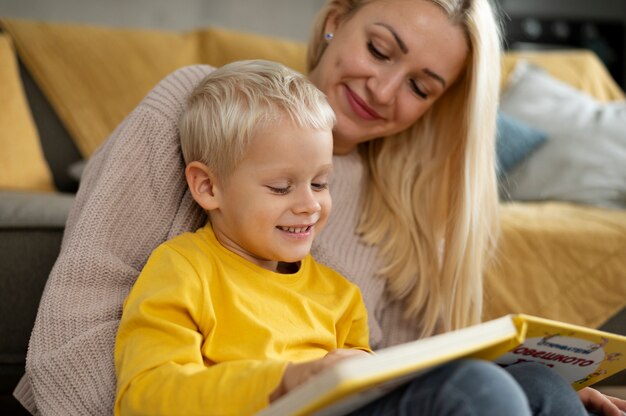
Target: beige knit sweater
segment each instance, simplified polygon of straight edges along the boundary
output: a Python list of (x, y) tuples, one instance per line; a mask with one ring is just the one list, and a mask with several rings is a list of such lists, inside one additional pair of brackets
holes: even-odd
[[(113, 356), (114, 342), (123, 302), (151, 251), (162, 242), (184, 231), (196, 229), (204, 223), (206, 218), (187, 192), (183, 174), (184, 167), (179, 147), (177, 123), (187, 95), (196, 83), (212, 69), (207, 66), (194, 66), (180, 69), (159, 83), (123, 122), (90, 160), (68, 220), (60, 254), (47, 283), (30, 341), (25, 375), (14, 394), (30, 410), (45, 415), (111, 415), (114, 401), (115, 379)], [(328, 225), (314, 244), (313, 254), (321, 262), (334, 268), (360, 286), (369, 314), (372, 345), (377, 348), (415, 338), (418, 328), (403, 320), (400, 304), (387, 301), (384, 281), (374, 275), (378, 265), (375, 247), (362, 245), (355, 233), (355, 225), (359, 215), (359, 199), (367, 173), (357, 152), (344, 156), (334, 156), (335, 171), (331, 185), (333, 209)]]

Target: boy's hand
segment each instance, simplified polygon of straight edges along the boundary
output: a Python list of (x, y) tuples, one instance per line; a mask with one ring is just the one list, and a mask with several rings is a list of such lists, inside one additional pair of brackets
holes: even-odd
[(329, 352), (324, 357), (319, 359), (301, 363), (290, 363), (287, 367), (283, 376), (281, 383), (278, 387), (270, 396), (270, 403), (307, 381), (312, 377), (322, 371), (337, 364), (338, 362), (350, 358), (370, 355), (367, 352), (355, 349), (337, 349)]

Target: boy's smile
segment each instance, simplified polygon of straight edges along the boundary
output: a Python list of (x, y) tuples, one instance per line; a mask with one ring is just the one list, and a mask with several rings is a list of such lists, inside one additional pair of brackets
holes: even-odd
[(213, 191), (219, 207), (210, 212), (211, 222), (216, 236), (222, 245), (258, 265), (276, 271), (278, 262), (297, 262), (309, 253), (313, 239), (319, 233), (326, 222), (331, 206), (328, 182), (332, 167), (332, 135), (330, 131), (299, 127), (295, 126), (287, 120), (282, 120), (260, 130), (252, 137), (244, 158), (227, 178), (216, 180)]

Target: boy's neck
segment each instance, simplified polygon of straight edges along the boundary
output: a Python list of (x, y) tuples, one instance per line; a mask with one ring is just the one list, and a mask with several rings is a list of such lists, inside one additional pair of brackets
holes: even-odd
[(288, 274), (292, 274), (297, 272), (300, 268), (301, 262), (299, 261), (297, 262), (290, 263), (282, 262), (278, 262), (277, 265), (276, 271), (277, 273)]
[(248, 253), (232, 240), (223, 233), (216, 230), (209, 220), (206, 224), (212, 231), (217, 241), (221, 246), (246, 260), (251, 262), (265, 269), (283, 274), (292, 274), (298, 272), (301, 265), (301, 261), (291, 262), (284, 262), (273, 260), (263, 260)]

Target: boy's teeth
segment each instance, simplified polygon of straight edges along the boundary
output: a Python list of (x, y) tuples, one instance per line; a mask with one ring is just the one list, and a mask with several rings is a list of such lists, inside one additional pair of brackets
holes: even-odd
[(305, 231), (309, 228), (307, 227), (301, 227), (297, 228), (293, 227), (280, 227), (284, 230), (291, 233), (300, 233)]

